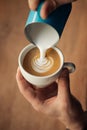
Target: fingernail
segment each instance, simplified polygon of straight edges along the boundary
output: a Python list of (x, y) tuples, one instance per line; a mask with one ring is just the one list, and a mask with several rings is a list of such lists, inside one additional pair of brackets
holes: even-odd
[(61, 73), (59, 77), (60, 78), (65, 78), (69, 77), (69, 70), (66, 68), (64, 68)]

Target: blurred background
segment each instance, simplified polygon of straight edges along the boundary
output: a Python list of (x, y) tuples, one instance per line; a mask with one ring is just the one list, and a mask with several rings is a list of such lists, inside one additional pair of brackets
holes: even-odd
[[(29, 43), (26, 39), (24, 33), (24, 28), (26, 20), (28, 15), (29, 9), (27, 0), (0, 0), (0, 130), (55, 130), (65, 130), (65, 126), (56, 119), (53, 119), (41, 113), (36, 112), (32, 107), (24, 98), (20, 93), (18, 89), (15, 77), (16, 76), (16, 72), (18, 65), (18, 56), (22, 48), (23, 48)], [(73, 3), (73, 6), (72, 11), (66, 25), (61, 38), (58, 44), (58, 46), (62, 51), (64, 55), (65, 59), (65, 61), (67, 61), (75, 63), (76, 67), (76, 71), (72, 74), (70, 75), (71, 87), (71, 91), (73, 95), (77, 97), (81, 103), (85, 111), (87, 108), (87, 0), (78, 0), (77, 2)]]

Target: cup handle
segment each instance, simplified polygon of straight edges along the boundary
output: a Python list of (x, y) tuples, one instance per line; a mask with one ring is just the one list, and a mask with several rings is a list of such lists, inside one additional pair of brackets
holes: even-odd
[(68, 68), (69, 72), (70, 73), (74, 72), (76, 68), (75, 64), (70, 62), (65, 62), (63, 66), (63, 68)]

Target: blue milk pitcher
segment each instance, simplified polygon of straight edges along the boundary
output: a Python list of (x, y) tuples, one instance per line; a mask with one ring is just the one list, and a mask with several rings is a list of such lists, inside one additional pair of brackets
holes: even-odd
[(42, 44), (46, 42), (48, 44), (56, 45), (58, 43), (59, 39), (61, 36), (65, 25), (69, 15), (71, 11), (72, 5), (71, 3), (62, 5), (52, 12), (46, 19), (42, 19), (40, 15), (40, 11), (42, 6), (44, 2), (44, 0), (41, 0), (41, 1), (36, 11), (31, 10), (29, 13), (29, 14), (25, 27), (25, 34), (28, 40), (32, 43), (36, 45), (36, 44), (40, 43)]

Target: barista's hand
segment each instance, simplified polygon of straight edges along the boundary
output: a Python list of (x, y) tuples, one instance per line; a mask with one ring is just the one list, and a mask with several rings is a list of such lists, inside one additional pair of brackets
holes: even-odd
[[(77, 0), (45, 0), (45, 1), (42, 7), (41, 11), (41, 15), (44, 20), (53, 10), (54, 10), (58, 7), (63, 4), (69, 3)], [(29, 5), (30, 9), (35, 10), (36, 10), (40, 1), (41, 0), (28, 0)]]
[(16, 77), (18, 85), (20, 91), (23, 95), (31, 104), (35, 110), (42, 112), (53, 117), (57, 118), (67, 126), (65, 127), (69, 127), (72, 130), (82, 130), (84, 123), (83, 124), (84, 116), (83, 118), (84, 113), (82, 109), (81, 105), (78, 100), (74, 97), (72, 95), (70, 91), (69, 74), (69, 73), (67, 69), (65, 69), (61, 72), (60, 76), (57, 81), (45, 88), (39, 89), (41, 88), (37, 88), (26, 81), (22, 76), (20, 72), (19, 68), (18, 68)]

